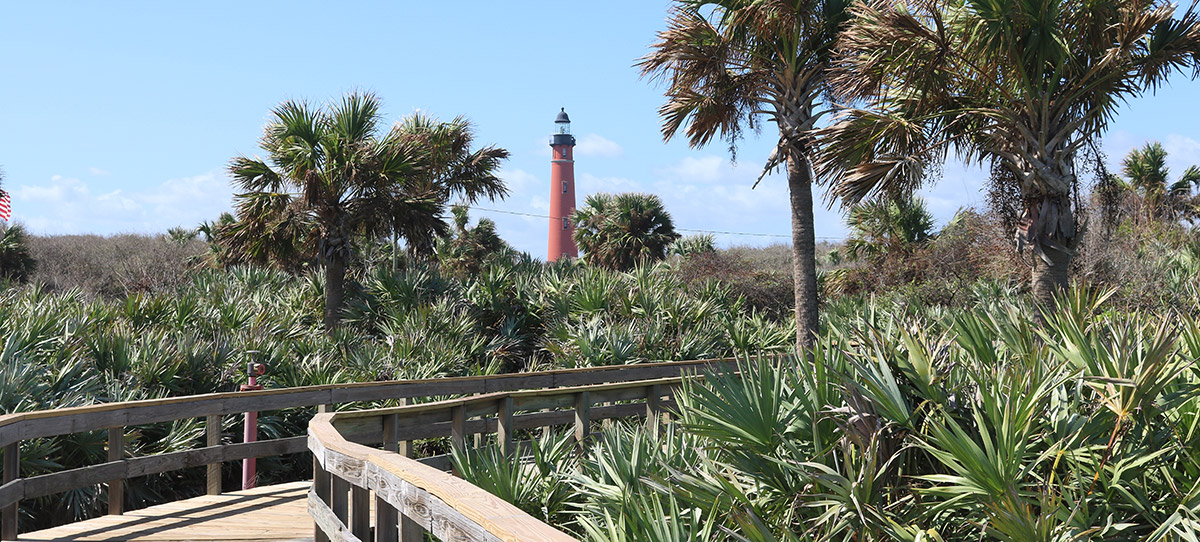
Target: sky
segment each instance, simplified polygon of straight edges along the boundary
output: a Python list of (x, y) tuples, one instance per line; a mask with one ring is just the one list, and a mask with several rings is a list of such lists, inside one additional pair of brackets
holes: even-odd
[[(544, 257), (548, 219), (502, 213), (549, 214), (550, 137), (556, 113), (565, 106), (578, 142), (575, 159), (578, 205), (590, 193), (635, 191), (659, 194), (679, 229), (735, 232), (755, 235), (716, 234), (718, 246), (786, 243), (791, 231), (784, 174), (773, 174), (751, 188), (774, 144), (769, 130), (738, 145), (736, 164), (722, 141), (695, 150), (679, 139), (663, 142), (657, 110), (663, 102), (662, 85), (642, 77), (634, 65), (665, 26), (668, 0), (616, 0), (605, 2), (518, 1), (282, 2), (129, 2), (10, 2), (0, 9), (0, 161), (15, 220), (36, 234), (160, 233), (177, 226), (192, 228), (233, 207), (226, 167), (233, 156), (263, 154), (256, 143), (272, 108), (286, 99), (325, 103), (357, 90), (380, 95), (389, 124), (418, 109), (446, 120), (462, 114), (474, 123), (478, 142), (507, 148), (512, 155), (500, 171), (512, 194), (500, 202), (481, 201), (471, 215), (495, 220), (500, 235), (518, 249)], [(1200, 84), (1181, 74), (1155, 93), (1127, 103), (1106, 135), (1103, 146), (1113, 167), (1129, 149), (1159, 139), (1170, 153), (1169, 166), (1177, 173), (1200, 161)], [(936, 219), (943, 224), (961, 207), (983, 207), (985, 172), (951, 163), (938, 184), (921, 191)], [(836, 241), (847, 234), (842, 212), (821, 200), (817, 214), (817, 237)]]

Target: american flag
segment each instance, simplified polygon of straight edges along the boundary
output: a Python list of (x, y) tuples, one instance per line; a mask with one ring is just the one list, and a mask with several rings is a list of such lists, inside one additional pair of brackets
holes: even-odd
[(11, 216), (11, 200), (9, 194), (3, 191), (0, 191), (0, 220), (7, 222)]

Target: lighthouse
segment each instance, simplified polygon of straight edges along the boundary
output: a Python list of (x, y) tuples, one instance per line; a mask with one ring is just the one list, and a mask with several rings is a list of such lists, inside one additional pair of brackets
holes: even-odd
[(549, 142), (552, 149), (551, 172), (550, 211), (547, 261), (556, 261), (561, 258), (578, 258), (578, 250), (573, 237), (574, 228), (571, 217), (575, 209), (575, 188), (573, 150), (575, 139), (571, 134), (569, 118), (564, 107), (557, 116), (555, 122), (555, 130)]

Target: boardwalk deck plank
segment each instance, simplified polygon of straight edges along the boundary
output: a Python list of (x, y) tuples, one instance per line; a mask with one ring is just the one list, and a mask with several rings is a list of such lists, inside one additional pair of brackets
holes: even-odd
[(119, 516), (107, 516), (44, 530), (21, 534), (17, 540), (24, 542), (73, 541), (80, 542), (106, 542), (125, 541), (134, 542), (217, 541), (291, 542), (312, 541), (313, 524), (306, 507), (309, 482), (296, 482), (216, 495), (208, 495), (127, 512)]

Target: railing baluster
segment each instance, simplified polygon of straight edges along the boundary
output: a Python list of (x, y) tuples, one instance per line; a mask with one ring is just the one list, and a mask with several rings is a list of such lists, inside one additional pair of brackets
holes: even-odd
[(502, 451), (505, 455), (511, 454), (514, 448), (513, 421), (513, 399), (506, 396), (498, 401), (497, 412), (497, 439)]
[(349, 501), (350, 483), (336, 474), (331, 474), (331, 496), (330, 507), (336, 517), (345, 525), (350, 526), (349, 505)]
[[(0, 513), (0, 538), (7, 540), (16, 540), (18, 535), (18, 527), (19, 503), (15, 503), (4, 508)], [(3, 470), (3, 483), (6, 484), (15, 480), (19, 477), (20, 454), (19, 442), (15, 442), (4, 447)]]
[[(314, 472), (313, 487), (318, 498), (327, 506), (331, 506), (331, 476), (314, 458)], [(330, 542), (330, 539), (320, 527), (314, 524), (314, 542)]]
[[(120, 427), (112, 427), (107, 429), (108, 445), (107, 456), (108, 462), (119, 461), (124, 458), (124, 426)], [(124, 481), (119, 479), (107, 481), (108, 493), (108, 514), (113, 515), (121, 515), (123, 510)]]
[(351, 521), (349, 524), (352, 534), (360, 540), (365, 541), (371, 540), (370, 535), (370, 506), (371, 494), (370, 489), (351, 484)]
[[(375, 521), (376, 529), (375, 542), (398, 542), (398, 514), (396, 509), (384, 498), (377, 493), (375, 500)], [(387, 451), (398, 452), (399, 446), (397, 439), (397, 428), (398, 418), (396, 414), (382, 416), (383, 449)]]
[[(217, 495), (221, 494), (222, 488), (222, 464), (218, 462), (206, 465), (206, 487), (208, 495)], [(206, 435), (206, 446), (210, 447), (219, 446), (222, 430), (222, 417), (219, 415), (211, 415), (206, 417), (205, 423)]]

